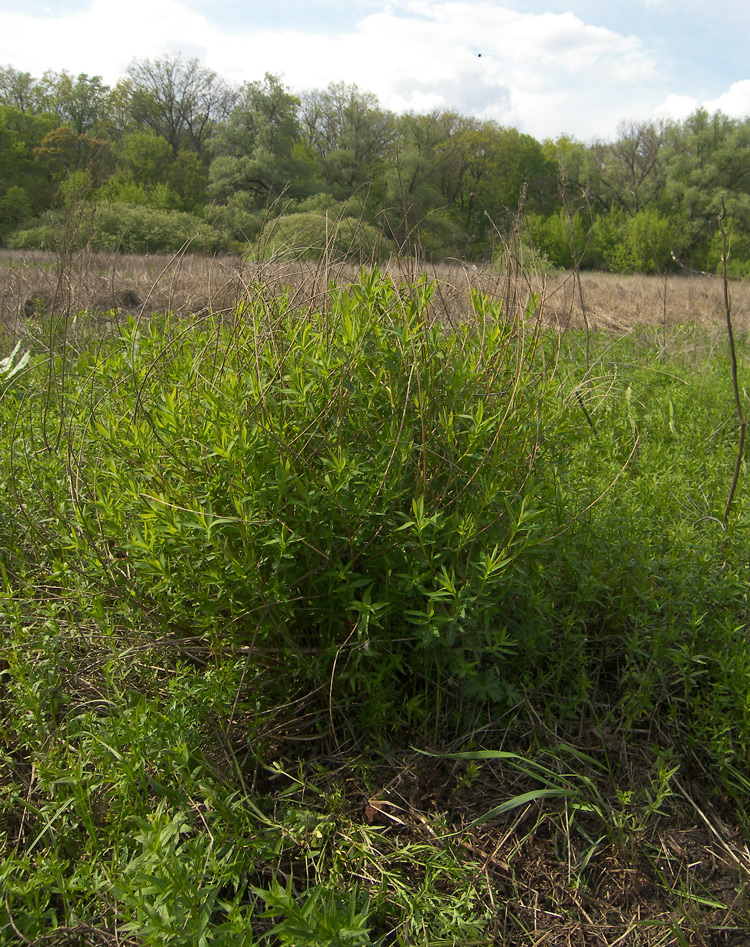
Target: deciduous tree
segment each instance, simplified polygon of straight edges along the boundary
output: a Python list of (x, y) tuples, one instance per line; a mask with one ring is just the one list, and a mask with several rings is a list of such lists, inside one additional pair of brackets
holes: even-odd
[(220, 128), (212, 145), (213, 160), (210, 169), (210, 189), (213, 197), (224, 203), (231, 194), (239, 192), (246, 194), (251, 206), (262, 206), (275, 196), (286, 190), (291, 196), (302, 192), (302, 179), (306, 174), (306, 165), (295, 152), (295, 146), (299, 139), (299, 126), (297, 120), (298, 99), (285, 88), (279, 77), (267, 74), (263, 81), (248, 83), (241, 88), (238, 101), (227, 122)]
[(36, 113), (46, 110), (45, 92), (38, 80), (32, 77), (30, 73), (17, 70), (10, 66), (0, 67), (0, 106), (7, 106), (24, 113)]
[(302, 93), (300, 110), (301, 137), (307, 154), (315, 161), (325, 188), (339, 199), (347, 199), (359, 188), (382, 180), (382, 173), (389, 159), (395, 129), (392, 115), (381, 109), (377, 98), (374, 94), (362, 91), (355, 85), (332, 83), (324, 90), (314, 90)]
[(44, 91), (44, 99), (47, 108), (57, 116), (61, 124), (69, 127), (79, 135), (91, 135), (97, 132), (106, 121), (107, 117), (110, 89), (103, 82), (100, 76), (92, 76), (82, 73), (75, 77), (64, 70), (60, 73), (45, 72), (40, 84)]
[(236, 93), (215, 72), (200, 65), (198, 59), (184, 60), (176, 55), (166, 55), (157, 59), (136, 59), (128, 66), (126, 79), (119, 85), (119, 93), (131, 122), (136, 127), (149, 128), (168, 141), (175, 157), (180, 149), (192, 150), (202, 156), (218, 124), (227, 118), (236, 100)]

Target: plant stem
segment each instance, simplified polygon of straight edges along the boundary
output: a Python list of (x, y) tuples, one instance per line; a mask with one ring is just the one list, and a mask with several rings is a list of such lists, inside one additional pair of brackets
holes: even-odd
[(718, 218), (718, 223), (722, 238), (722, 261), (723, 295), (731, 362), (732, 380), (735, 403), (740, 429), (739, 439), (733, 477), (723, 517), (725, 528), (728, 524), (728, 517), (738, 483), (744, 447), (746, 421), (743, 412), (738, 385), (736, 352), (731, 317), (731, 301), (728, 284), (727, 267), (729, 236), (724, 225), (726, 213), (723, 195), (722, 198), (722, 208)]

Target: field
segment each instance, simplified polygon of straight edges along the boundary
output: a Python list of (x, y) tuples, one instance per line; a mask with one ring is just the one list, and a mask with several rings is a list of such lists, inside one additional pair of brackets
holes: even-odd
[(750, 286), (730, 286), (739, 384), (735, 403), (721, 280), (698, 276), (526, 275), (514, 261), (501, 270), (446, 265), (427, 271), (411, 260), (364, 272), (343, 264), (243, 263), (238, 260), (5, 254), (0, 260), (0, 834), (0, 945), (462, 945), (655, 947), (750, 944), (750, 681), (747, 462), (737, 456), (747, 403)]
[[(55, 255), (40, 251), (0, 251), (0, 318), (6, 326), (39, 308), (67, 311), (124, 309), (134, 315), (170, 310), (180, 316), (229, 311), (236, 304), (261, 288), (273, 295), (288, 288), (291, 306), (304, 309), (321, 304), (331, 281), (353, 281), (360, 269), (347, 262), (302, 263), (276, 258), (266, 263), (251, 263), (232, 258), (185, 255), (143, 257), (95, 253), (74, 255), (61, 270)], [(676, 274), (668, 277), (595, 273), (581, 272), (584, 307), (591, 327), (621, 333), (638, 326), (671, 326), (689, 324), (712, 329), (723, 327), (724, 312), (720, 281), (714, 276)], [(466, 319), (472, 288), (497, 298), (507, 295), (507, 270), (453, 264), (421, 265), (415, 260), (398, 260), (383, 269), (398, 281), (412, 281), (426, 274), (438, 287), (430, 308), (437, 318), (450, 323)], [(532, 289), (544, 297), (543, 315), (545, 322), (563, 329), (584, 327), (579, 292), (570, 273), (524, 276), (513, 271), (521, 293)], [(750, 285), (740, 281), (732, 286), (738, 329), (744, 329), (750, 309)]]

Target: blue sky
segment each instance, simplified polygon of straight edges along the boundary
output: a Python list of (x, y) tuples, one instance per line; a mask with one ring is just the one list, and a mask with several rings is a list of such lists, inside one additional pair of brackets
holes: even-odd
[(583, 140), (614, 138), (621, 120), (684, 116), (700, 105), (736, 116), (750, 115), (750, 4), (745, 0), (725, 0), (721, 7), (696, 0), (431, 0), (276, 0), (127, 0), (0, 0), (0, 63), (39, 75), (47, 68), (97, 74), (113, 85), (134, 57), (154, 57), (169, 51), (196, 58), (234, 83), (262, 78), (266, 71), (279, 75), (296, 92), (338, 81), (350, 82), (377, 94), (384, 107), (398, 111), (448, 108), (516, 127), (542, 140), (567, 133)]

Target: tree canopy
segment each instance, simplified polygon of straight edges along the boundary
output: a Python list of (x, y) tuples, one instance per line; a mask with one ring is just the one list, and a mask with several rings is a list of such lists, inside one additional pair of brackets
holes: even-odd
[(567, 136), (541, 142), (518, 130), (446, 110), (399, 116), (383, 108), (374, 94), (342, 82), (296, 94), (275, 74), (235, 87), (196, 60), (167, 55), (154, 59), (135, 59), (112, 89), (100, 77), (48, 71), (38, 78), (9, 66), (0, 67), (0, 238), (9, 244), (53, 208), (67, 176), (85, 174), (93, 200), (196, 215), (214, 227), (218, 244), (237, 249), (256, 239), (266, 221), (293, 214), (297, 223), (316, 219), (357, 222), (379, 236), (378, 245), (430, 258), (488, 259), (522, 212), (525, 238), (553, 266), (577, 265), (623, 271), (659, 272), (679, 265), (706, 271), (719, 265), (716, 217), (724, 199), (732, 231), (731, 273), (750, 274), (750, 121), (699, 110), (683, 121), (624, 121), (614, 141), (581, 142)]

